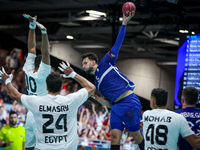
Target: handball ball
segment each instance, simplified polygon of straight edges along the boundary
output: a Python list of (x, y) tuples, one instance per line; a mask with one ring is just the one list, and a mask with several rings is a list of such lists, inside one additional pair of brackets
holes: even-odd
[(130, 2), (127, 2), (123, 5), (122, 9), (123, 15), (124, 13), (127, 18), (129, 16), (129, 12), (133, 12), (136, 11), (136, 5), (135, 7), (134, 3)]

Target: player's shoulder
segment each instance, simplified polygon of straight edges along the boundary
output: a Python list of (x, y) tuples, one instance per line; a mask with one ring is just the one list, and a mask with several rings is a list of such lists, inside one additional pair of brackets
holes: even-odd
[(183, 109), (179, 109), (179, 110), (174, 111), (177, 113), (185, 112), (184, 111)]
[(18, 128), (20, 130), (26, 131), (24, 130), (26, 129), (22, 126), (18, 125), (17, 129)]
[(7, 131), (11, 128), (10, 125), (7, 125), (1, 128), (2, 133), (3, 132), (6, 132)]
[(151, 110), (146, 110), (143, 114), (143, 115), (147, 115), (151, 113), (153, 111)]
[(2, 130), (6, 130), (10, 128), (10, 126), (8, 125), (4, 126), (0, 129)]

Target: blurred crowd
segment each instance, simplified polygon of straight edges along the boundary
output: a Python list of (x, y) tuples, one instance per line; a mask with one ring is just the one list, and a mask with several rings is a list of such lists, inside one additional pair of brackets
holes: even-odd
[[(79, 137), (79, 141), (80, 149), (84, 149), (85, 146), (91, 146), (95, 148), (102, 147), (109, 147), (110, 143), (109, 142), (111, 138), (110, 119), (110, 113), (107, 107), (103, 106), (96, 102), (91, 102), (86, 105), (84, 103), (79, 109), (77, 115), (78, 127), (77, 136)], [(25, 75), (24, 71), (22, 69), (26, 59), (26, 54), (23, 58), (22, 53), (23, 51), (17, 48), (13, 48), (13, 50), (9, 52), (9, 51), (0, 48), (0, 67), (4, 66), (7, 73), (10, 74), (12, 70), (16, 70), (13, 77), (12, 83), (18, 90), (18, 91), (22, 93), (27, 94)], [(26, 115), (28, 110), (23, 106), (12, 100), (6, 87), (4, 83), (0, 79), (0, 130), (3, 126), (8, 125), (8, 117), (10, 111), (15, 111), (19, 114), (18, 125), (24, 126), (26, 121)], [(63, 78), (63, 84), (60, 95), (66, 95), (75, 92), (81, 88), (81, 87), (75, 80)], [(139, 149), (137, 144), (129, 134), (127, 130), (125, 129), (122, 136), (121, 143), (121, 150), (135, 150)], [(51, 71), (60, 72), (57, 68), (52, 68)]]

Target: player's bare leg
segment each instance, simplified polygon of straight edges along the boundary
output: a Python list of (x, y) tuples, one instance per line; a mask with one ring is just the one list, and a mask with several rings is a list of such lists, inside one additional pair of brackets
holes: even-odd
[(139, 130), (135, 132), (130, 132), (133, 138), (136, 142), (138, 144), (139, 144), (140, 147), (140, 144), (144, 146), (144, 143), (143, 138), (141, 134), (140, 130)]
[(117, 129), (113, 129), (111, 132), (111, 150), (113, 149), (113, 150), (117, 148), (118, 150), (120, 147), (120, 142), (122, 134), (122, 131)]

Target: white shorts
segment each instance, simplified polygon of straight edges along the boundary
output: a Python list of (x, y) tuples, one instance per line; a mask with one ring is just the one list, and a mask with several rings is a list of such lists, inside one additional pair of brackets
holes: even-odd
[(33, 115), (31, 111), (28, 111), (27, 116), (25, 127), (25, 148), (29, 148), (37, 146), (36, 145), (36, 137), (35, 132), (36, 134), (36, 129), (35, 120)]

